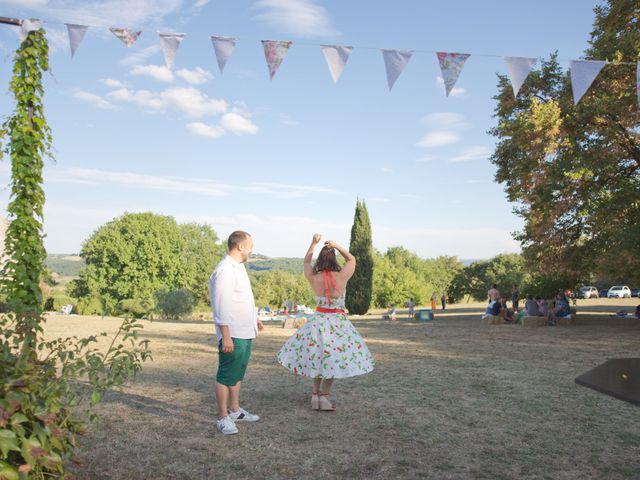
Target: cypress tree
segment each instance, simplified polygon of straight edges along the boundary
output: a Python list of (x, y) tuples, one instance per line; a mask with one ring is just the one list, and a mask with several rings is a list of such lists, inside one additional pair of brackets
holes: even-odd
[(349, 312), (355, 314), (365, 314), (368, 310), (372, 299), (373, 268), (372, 237), (370, 220), (364, 200), (361, 203), (358, 199), (356, 206), (353, 225), (351, 231), (350, 246), (348, 251), (356, 257), (356, 269), (354, 274), (348, 284), (345, 301)]

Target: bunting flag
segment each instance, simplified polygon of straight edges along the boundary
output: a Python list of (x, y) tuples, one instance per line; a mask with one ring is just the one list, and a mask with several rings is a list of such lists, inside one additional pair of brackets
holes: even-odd
[(354, 47), (349, 46), (327, 45), (320, 45), (335, 85), (340, 77), (351, 53)]
[(444, 82), (446, 91), (447, 98), (454, 87), (466, 61), (471, 54), (466, 54), (442, 52), (437, 52), (437, 56), (439, 61)]
[(389, 89), (390, 92), (394, 84), (404, 69), (411, 58), (413, 50), (382, 49), (381, 51), (383, 56)]
[(572, 60), (570, 70), (572, 89), (574, 100), (574, 105), (577, 105), (580, 100), (589, 88), (601, 70), (606, 65), (606, 61), (592, 61)]
[(160, 37), (161, 45), (163, 52), (166, 64), (169, 69), (172, 68), (178, 48), (181, 42), (184, 38), (186, 34), (174, 33), (164, 33), (158, 32)]
[(236, 38), (232, 37), (212, 36), (211, 35), (211, 39), (219, 68), (221, 75), (223, 74), (223, 70), (225, 66), (227, 61), (230, 57), (236, 45)]
[(32, 20), (25, 19), (21, 22), (19, 33), (21, 42), (25, 40), (29, 32), (38, 30), (41, 28), (41, 24), (40, 20)]
[(140, 31), (134, 32), (127, 28), (110, 28), (110, 31), (124, 43), (127, 47), (131, 47), (136, 41), (142, 32)]
[(72, 58), (79, 45), (83, 39), (85, 35), (88, 28), (87, 26), (71, 24), (64, 24), (67, 26), (69, 38), (71, 54)]
[(514, 97), (517, 97), (519, 90), (526, 79), (533, 66), (537, 63), (537, 59), (533, 58), (519, 57), (504, 57), (504, 61), (510, 81), (511, 81), (514, 94)]
[(279, 41), (261, 40), (264, 48), (264, 52), (270, 75), (270, 79), (272, 79), (282, 63), (285, 56), (292, 43), (291, 41)]

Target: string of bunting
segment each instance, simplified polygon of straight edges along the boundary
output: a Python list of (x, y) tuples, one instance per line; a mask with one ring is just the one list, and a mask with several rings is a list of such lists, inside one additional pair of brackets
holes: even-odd
[[(608, 62), (600, 60), (570, 60), (570, 72), (573, 97), (575, 106), (588, 90), (602, 69)], [(447, 98), (453, 89), (463, 69), (465, 63), (472, 54), (447, 52), (429, 52), (436, 54), (440, 67)], [(417, 50), (388, 49), (379, 49), (383, 56), (389, 92)], [(334, 83), (338, 81), (354, 48), (354, 46), (319, 44)], [(522, 85), (537, 62), (536, 58), (502, 56), (515, 96), (517, 96)], [(271, 80), (275, 76), (293, 42), (277, 40), (261, 40), (269, 73)], [(237, 44), (237, 38), (225, 36), (210, 36), (221, 75)], [(172, 68), (179, 47), (186, 34), (182, 33), (168, 33), (158, 32), (163, 53), (167, 67)], [(73, 57), (89, 27), (85, 25), (69, 24), (65, 23), (68, 31), (71, 56)], [(142, 32), (124, 28), (110, 28), (109, 30), (128, 47), (133, 46)], [(36, 30), (42, 26), (40, 20), (25, 20), (21, 22), (20, 30), (21, 38), (25, 38), (29, 31)], [(638, 101), (640, 105), (640, 63), (620, 62), (617, 64), (627, 64), (636, 65), (636, 88)]]

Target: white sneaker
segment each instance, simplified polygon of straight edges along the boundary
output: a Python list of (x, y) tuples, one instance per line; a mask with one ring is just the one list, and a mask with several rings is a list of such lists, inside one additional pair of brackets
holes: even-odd
[(259, 416), (248, 412), (241, 408), (236, 412), (229, 412), (228, 418), (235, 422), (257, 422), (260, 418)]
[(228, 416), (222, 418), (217, 421), (217, 429), (225, 435), (229, 435), (238, 433), (238, 430), (232, 418), (228, 414)]

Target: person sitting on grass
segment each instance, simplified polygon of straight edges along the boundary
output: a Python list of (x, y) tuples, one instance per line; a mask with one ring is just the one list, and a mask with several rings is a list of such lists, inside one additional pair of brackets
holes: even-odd
[(558, 318), (570, 318), (571, 314), (570, 307), (564, 292), (559, 292), (556, 296), (554, 308), (549, 311), (548, 317), (548, 325), (557, 325)]
[(397, 320), (396, 311), (394, 304), (391, 304), (391, 305), (387, 313), (387, 318), (392, 321), (396, 321)]
[(539, 316), (543, 315), (540, 312), (539, 306), (537, 301), (533, 299), (533, 296), (529, 294), (526, 299), (525, 304), (525, 308), (526, 316)]
[(536, 297), (536, 302), (538, 305), (538, 309), (540, 316), (548, 317), (549, 309), (547, 301), (539, 296)]

